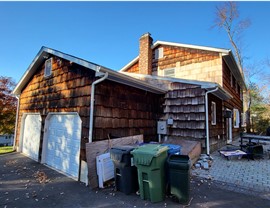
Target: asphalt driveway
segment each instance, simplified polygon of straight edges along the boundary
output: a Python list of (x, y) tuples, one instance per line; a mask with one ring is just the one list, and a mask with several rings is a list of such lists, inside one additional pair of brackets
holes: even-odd
[[(18, 153), (8, 153), (10, 154), (0, 155), (0, 207), (10, 208), (11, 207), (76, 207), (141, 207), (184, 207), (168, 198), (163, 202), (152, 204), (151, 202), (142, 200), (135, 194), (127, 196), (123, 193), (114, 191), (113, 187), (92, 190), (88, 187), (65, 176)], [(223, 189), (222, 188), (223, 185), (209, 180), (193, 177), (191, 181), (191, 198), (190, 205), (185, 207), (210, 207), (214, 208), (227, 207), (233, 208), (242, 207), (246, 208), (251, 207), (265, 208), (270, 207), (270, 201), (265, 199), (260, 198), (260, 196), (249, 195), (246, 193), (238, 193)]]

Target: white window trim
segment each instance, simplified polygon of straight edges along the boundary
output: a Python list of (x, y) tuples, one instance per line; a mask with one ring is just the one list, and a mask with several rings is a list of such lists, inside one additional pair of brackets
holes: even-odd
[(212, 125), (216, 125), (216, 103), (215, 102), (211, 102), (211, 123)]
[(159, 48), (158, 47), (155, 51), (155, 59), (158, 59), (163, 58), (164, 54), (163, 51), (163, 47)]
[(237, 109), (233, 109), (233, 120), (234, 128), (239, 128), (240, 118), (239, 114), (239, 110)]
[(47, 59), (45, 62), (44, 75), (45, 78), (51, 76), (52, 72), (52, 70), (53, 58), (49, 58), (51, 59)]

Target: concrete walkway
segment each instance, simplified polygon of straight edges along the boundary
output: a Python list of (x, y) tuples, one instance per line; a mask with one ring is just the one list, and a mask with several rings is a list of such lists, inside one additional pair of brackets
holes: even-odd
[[(210, 170), (206, 170), (199, 168), (192, 170), (192, 175), (217, 182), (222, 186), (222, 188), (236, 192), (245, 193), (259, 196), (266, 199), (270, 200), (270, 161), (268, 149), (270, 149), (270, 144), (265, 144), (267, 145), (263, 145), (264, 153), (264, 159), (247, 160), (246, 158), (238, 159), (239, 158), (227, 160), (223, 155), (220, 155), (218, 151), (211, 154), (213, 160), (209, 169)], [(238, 141), (232, 145), (239, 145)]]

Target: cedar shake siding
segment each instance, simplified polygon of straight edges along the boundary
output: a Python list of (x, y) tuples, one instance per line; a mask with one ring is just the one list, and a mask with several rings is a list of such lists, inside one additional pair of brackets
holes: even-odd
[(20, 105), (17, 129), (17, 143), (20, 133), (22, 113), (40, 113), (42, 118), (41, 137), (40, 143), (42, 146), (43, 132), (46, 117), (49, 112), (78, 112), (82, 121), (82, 137), (88, 137), (89, 123), (89, 113), (90, 99), (91, 85), (94, 79), (95, 72), (93, 71), (59, 58), (53, 58), (52, 75), (46, 79), (44, 76), (44, 64), (38, 69), (29, 82), (22, 91), (20, 98)]
[[(209, 134), (210, 140), (210, 144), (211, 148), (210, 148), (212, 151), (218, 149), (226, 144), (226, 132), (224, 128), (226, 124), (223, 113), (223, 106), (222, 100), (211, 94), (209, 94), (208, 97), (208, 110), (209, 108), (208, 114)], [(211, 108), (212, 102), (215, 102), (216, 106), (216, 124), (212, 124), (212, 117), (211, 119), (212, 112)]]
[(187, 48), (161, 45), (153, 50), (154, 52), (158, 48), (163, 48), (164, 54), (163, 58), (157, 59), (153, 59), (153, 75), (159, 75), (163, 76), (164, 72), (163, 73), (164, 69), (168, 69), (173, 68), (175, 69), (175, 77), (180, 78), (192, 80), (205, 81), (215, 82), (221, 85), (222, 83), (222, 77), (221, 68), (222, 62), (218, 52), (204, 51), (205, 50)]
[[(234, 127), (234, 123), (235, 117), (231, 119), (232, 123), (229, 125), (229, 119), (225, 117), (225, 111), (230, 110), (233, 115), (234, 109), (238, 109), (241, 123), (241, 113), (243, 113), (243, 107), (242, 92), (245, 87), (244, 81), (242, 77), (236, 62), (230, 50), (224, 49), (174, 43), (162, 41), (158, 41), (152, 45), (152, 71), (151, 75), (162, 77), (166, 76), (181, 79), (177, 84), (173, 81), (171, 90), (165, 95), (164, 108), (164, 117), (160, 117), (163, 121), (169, 118), (174, 118), (174, 123), (169, 129), (168, 137), (174, 137), (186, 139), (198, 140), (202, 141), (203, 148), (206, 139), (205, 102), (205, 94), (207, 90), (196, 84), (196, 81), (208, 82), (218, 86), (225, 96), (217, 97), (212, 94), (208, 94), (208, 117), (210, 150), (212, 151), (217, 149), (224, 145), (228, 141), (230, 141), (230, 131), (229, 127), (232, 126), (232, 139), (237, 139), (241, 130), (241, 125)], [(140, 55), (120, 71), (140, 74), (139, 66), (138, 62), (142, 61)], [(211, 109), (212, 102), (214, 102), (216, 107), (216, 124), (212, 124)], [(215, 89), (213, 88), (206, 88), (209, 90)], [(162, 54), (159, 56), (154, 56), (158, 54)], [(183, 80), (192, 80), (187, 82)]]
[(94, 128), (94, 140), (101, 140), (108, 139), (109, 134), (112, 138), (130, 136), (140, 134), (144, 134), (145, 141), (157, 140), (156, 132), (157, 120), (161, 113), (161, 103), (163, 95), (158, 95), (148, 92), (113, 82), (109, 81), (105, 81), (97, 85), (95, 96)]
[(165, 95), (164, 110), (164, 119), (172, 118), (174, 120), (173, 125), (169, 127), (168, 137), (173, 139), (176, 138), (196, 140), (202, 142), (203, 139), (205, 139), (205, 100), (204, 96), (205, 94), (205, 90), (201, 89), (200, 86), (188, 84), (178, 83), (172, 83), (171, 85), (172, 89)]
[[(205, 147), (206, 130), (205, 119), (205, 96), (206, 90), (197, 85), (180, 83), (172, 83), (171, 85), (172, 89), (165, 95), (164, 108), (164, 114), (161, 120), (172, 118), (174, 122), (172, 126), (169, 126), (169, 131), (167, 135), (169, 139), (177, 139), (175, 138), (200, 141), (202, 143), (202, 147)], [(226, 137), (224, 128), (225, 122), (222, 109), (222, 100), (219, 98), (209, 93), (208, 98), (208, 110), (209, 136), (210, 147), (211, 151), (213, 151), (223, 146), (226, 142)], [(211, 113), (211, 105), (212, 101), (216, 103), (216, 124), (212, 126)]]
[[(239, 84), (229, 69), (226, 63), (224, 61), (223, 64), (223, 85), (224, 89), (230, 93), (233, 97), (234, 98), (227, 101), (224, 101), (224, 106), (223, 110), (225, 110), (227, 108), (232, 110), (233, 112), (233, 109), (238, 109), (240, 114), (243, 113), (243, 101), (242, 101), (240, 93), (241, 93), (242, 89), (240, 89), (240, 85)], [(239, 128), (234, 128), (234, 126), (233, 125), (232, 132), (232, 136), (233, 138), (237, 138), (242, 129), (240, 124), (239, 124)], [(240, 122), (241, 124), (241, 116), (240, 118)]]
[[(152, 50), (152, 74), (157, 75), (164, 76), (164, 69), (168, 69), (175, 68), (175, 77), (180, 78), (192, 80), (205, 81), (216, 82), (222, 86), (222, 59), (218, 52), (205, 51), (205, 50), (187, 48), (163, 45), (160, 45)], [(139, 73), (139, 66), (138, 61), (124, 71), (134, 73)], [(159, 48), (163, 48), (163, 58), (155, 59), (155, 51)]]
[[(94, 71), (66, 60), (54, 56), (52, 68), (52, 75), (46, 78), (44, 76), (45, 63), (40, 66), (21, 92), (20, 99), (20, 107), (18, 116), (17, 133), (17, 145), (20, 134), (20, 130), (23, 113), (40, 113), (42, 119), (41, 126), (40, 147), (41, 149), (43, 139), (45, 120), (49, 112), (77, 112), (82, 120), (81, 148), (84, 149), (86, 141), (88, 143), (90, 109), (91, 87), (92, 83), (96, 80)], [(156, 131), (157, 119), (160, 115), (161, 109), (161, 102), (163, 95), (158, 95), (129, 86), (106, 80), (96, 85), (95, 94), (93, 137), (93, 141), (108, 139), (109, 134), (112, 138), (130, 136), (138, 134), (144, 134), (146, 140), (157, 140)], [(86, 159), (83, 155), (81, 159)]]
[(137, 61), (136, 63), (135, 63), (131, 66), (130, 67), (126, 72), (136, 73), (139, 74), (139, 65)]

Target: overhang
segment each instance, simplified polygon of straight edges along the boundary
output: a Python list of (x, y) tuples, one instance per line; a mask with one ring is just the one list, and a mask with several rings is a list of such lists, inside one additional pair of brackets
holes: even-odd
[(118, 72), (93, 63), (59, 51), (49, 48), (43, 46), (38, 53), (16, 86), (12, 93), (15, 95), (20, 95), (22, 90), (27, 84), (35, 73), (38, 68), (45, 62), (45, 60), (52, 56), (55, 56), (69, 61), (77, 64), (94, 71), (98, 74), (101, 72), (103, 73), (108, 72), (108, 79), (119, 83), (147, 91), (157, 94), (164, 94), (166, 91), (163, 90), (139, 80), (136, 79), (125, 75)]
[(151, 75), (135, 74), (137, 73), (120, 72), (123, 74), (133, 77), (137, 79), (141, 79), (145, 80), (149, 79), (156, 80), (167, 81), (171, 83), (177, 82), (180, 83), (195, 85), (199, 86), (203, 89), (207, 90), (207, 91), (217, 88), (219, 89), (211, 94), (213, 94), (219, 98), (223, 100), (228, 100), (234, 97), (217, 83), (204, 81), (191, 80), (176, 78), (168, 77), (164, 77)]
[(243, 73), (241, 73), (241, 69), (240, 67), (235, 60), (235, 59), (231, 51), (228, 52), (230, 53), (224, 54), (222, 55), (223, 59), (225, 62), (229, 67), (235, 78), (239, 83), (242, 89), (246, 90), (247, 89), (244, 78)]

